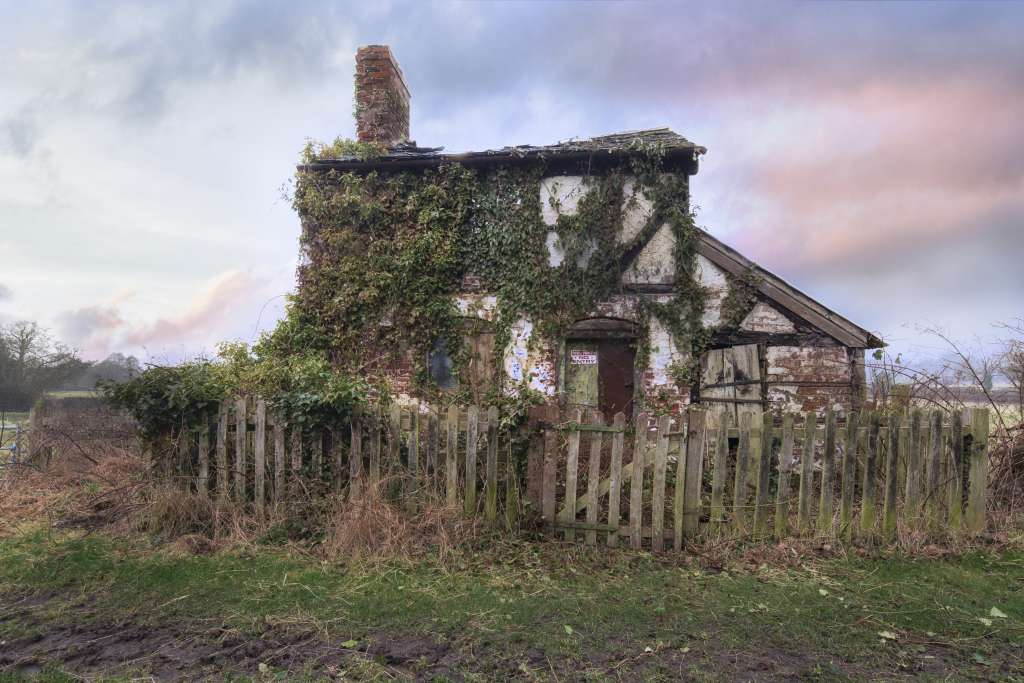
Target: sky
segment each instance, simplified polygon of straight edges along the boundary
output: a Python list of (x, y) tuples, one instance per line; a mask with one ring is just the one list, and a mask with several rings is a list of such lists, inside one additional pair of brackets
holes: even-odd
[(766, 268), (889, 342), (893, 351), (926, 356), (936, 345), (920, 328), (936, 326), (959, 340), (991, 339), (994, 322), (1024, 317), (1024, 3), (617, 3), (246, 2), (235, 0), (172, 2), (0, 1), (0, 322), (36, 319), (92, 360), (119, 350), (153, 362), (212, 353), (219, 340), (252, 341), (283, 314), (284, 295), (293, 288), (300, 226), (285, 196), (304, 140), (353, 136), (353, 57), (360, 44), (390, 44), (412, 93), (411, 134), (418, 143), (458, 151), (554, 141), (665, 125), (709, 149), (691, 186), (700, 225)]

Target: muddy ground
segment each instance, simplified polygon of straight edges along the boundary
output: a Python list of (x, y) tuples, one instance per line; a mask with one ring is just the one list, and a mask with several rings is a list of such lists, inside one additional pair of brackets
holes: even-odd
[(0, 593), (0, 670), (29, 677), (53, 668), (83, 676), (145, 676), (160, 681), (244, 679), (291, 680), (412, 680), (423, 681), (504, 680), (719, 680), (766, 681), (789, 680), (886, 680), (910, 678), (944, 679), (953, 667), (952, 654), (940, 647), (929, 648), (925, 659), (920, 652), (906, 668), (883, 661), (839, 661), (830, 655), (803, 650), (798, 642), (785, 649), (765, 643), (751, 643), (747, 651), (715, 647), (714, 634), (680, 634), (680, 642), (692, 643), (684, 648), (672, 643), (647, 651), (625, 633), (619, 642), (596, 644), (569, 660), (554, 659), (534, 647), (505, 652), (478, 636), (438, 639), (415, 632), (379, 632), (360, 642), (344, 641), (325, 632), (288, 624), (266, 625), (256, 631), (245, 632), (200, 620), (191, 626), (150, 617), (117, 619), (97, 613), (87, 602), (71, 601), (61, 594), (21, 595)]

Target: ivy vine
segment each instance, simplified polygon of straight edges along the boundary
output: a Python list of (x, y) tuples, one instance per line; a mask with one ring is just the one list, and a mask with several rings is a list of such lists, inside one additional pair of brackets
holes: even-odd
[[(675, 376), (680, 385), (689, 381), (712, 332), (702, 324), (709, 294), (698, 278), (696, 254), (699, 237), (689, 205), (686, 175), (666, 172), (662, 148), (637, 146), (627, 160), (593, 175), (581, 170), (584, 192), (573, 214), (559, 213), (554, 226), (545, 224), (539, 186), (547, 171), (546, 164), (470, 168), (451, 162), (421, 171), (340, 171), (315, 162), (338, 158), (340, 152), (367, 158), (380, 152), (340, 140), (328, 145), (307, 145), (291, 199), (304, 224), (295, 311), (297, 325), (308, 327), (338, 368), (347, 372), (380, 376), (409, 367), (417, 390), (429, 398), (438, 394), (428, 379), (427, 357), (440, 338), (456, 359), (456, 374), (466, 371), (467, 350), (463, 342), (468, 328), (486, 324), (467, 318), (456, 309), (455, 300), (467, 276), (479, 278), (482, 290), (496, 297), (497, 305), (489, 326), (495, 337), (493, 401), (503, 396), (502, 352), (511, 340), (512, 324), (528, 318), (537, 330), (531, 339), (561, 339), (571, 326), (621, 290), (622, 270), (662, 226), (668, 225), (674, 240), (675, 294), (661, 301), (636, 297), (640, 320), (655, 318), (667, 329), (676, 347), (689, 359)], [(645, 223), (630, 240), (622, 240), (623, 215), (642, 197), (652, 206)], [(742, 277), (726, 297), (729, 325), (754, 300)], [(564, 258), (553, 266), (549, 261), (549, 233), (554, 233)], [(641, 338), (638, 365), (648, 364), (650, 340)], [(625, 190), (632, 178), (632, 194)]]

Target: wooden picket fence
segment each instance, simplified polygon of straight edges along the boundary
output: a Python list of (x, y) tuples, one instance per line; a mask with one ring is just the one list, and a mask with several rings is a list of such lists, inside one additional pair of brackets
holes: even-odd
[(512, 451), (513, 435), (501, 425), (498, 408), (450, 406), (442, 411), (426, 405), (372, 407), (329, 429), (307, 430), (274, 418), (262, 399), (241, 398), (223, 403), (215, 421), (185, 427), (176, 437), (175, 474), (201, 495), (251, 503), (257, 515), (296, 496), (336, 494), (358, 499), (367, 486), (384, 489), (413, 509), (427, 496), (515, 529), (524, 509), (535, 509), (545, 525), (568, 541), (680, 550), (688, 540), (727, 535), (759, 539), (804, 535), (892, 542), (900, 528), (925, 532), (980, 532), (985, 529), (989, 415), (983, 408), (964, 415), (916, 411), (904, 416), (848, 415), (843, 419), (830, 410), (822, 422), (812, 415), (765, 416), (755, 423), (747, 413), (736, 426), (724, 418), (714, 424), (699, 405), (673, 415), (639, 414), (630, 424), (621, 412), (608, 424), (597, 411), (543, 409), (530, 423), (533, 435), (525, 481), (520, 481)]
[(454, 507), (461, 505), (467, 514), (481, 512), (488, 521), (497, 521), (501, 489), (506, 523), (516, 524), (520, 499), (512, 461), (507, 450), (499, 452), (499, 443), (512, 444), (507, 430), (501, 430), (498, 408), (449, 407), (442, 414), (418, 403), (406, 406), (393, 404), (383, 413), (377, 405), (327, 429), (309, 429), (274, 418), (262, 399), (240, 398), (221, 404), (217, 419), (208, 424), (188, 425), (175, 436), (177, 454), (175, 472), (201, 495), (251, 503), (258, 514), (295, 496), (321, 495), (331, 491), (357, 499), (366, 486), (385, 489), (415, 506), (417, 499), (435, 495)]
[(971, 410), (966, 423), (962, 415), (916, 411), (905, 417), (882, 418), (878, 413), (850, 414), (841, 423), (831, 410), (821, 425), (814, 416), (785, 415), (779, 420), (767, 413), (755, 424), (748, 413), (737, 427), (724, 418), (713, 426), (702, 408), (693, 406), (682, 415), (638, 416), (630, 450), (625, 417), (618, 413), (609, 428), (597, 412), (586, 417), (576, 410), (568, 420), (549, 422), (544, 435), (541, 503), (543, 519), (572, 542), (581, 531), (586, 544), (597, 544), (600, 534), (609, 547), (628, 540), (629, 546), (662, 551), (669, 542), (678, 551), (687, 540), (722, 535), (759, 538), (811, 535), (892, 542), (900, 528), (927, 532), (964, 531), (977, 533), (985, 530), (989, 411)]

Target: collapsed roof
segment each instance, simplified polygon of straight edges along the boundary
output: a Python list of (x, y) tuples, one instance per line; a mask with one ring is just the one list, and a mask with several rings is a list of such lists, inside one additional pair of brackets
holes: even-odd
[(331, 168), (341, 170), (397, 170), (432, 167), (447, 163), (458, 163), (468, 166), (484, 166), (537, 161), (592, 161), (597, 163), (625, 158), (646, 149), (657, 149), (663, 153), (666, 161), (682, 162), (692, 167), (691, 174), (696, 172), (696, 161), (698, 156), (706, 153), (706, 148), (690, 141), (666, 127), (651, 129), (621, 132), (585, 139), (572, 139), (544, 146), (528, 145), (508, 146), (497, 149), (459, 153), (444, 153), (444, 147), (418, 147), (415, 142), (402, 142), (389, 146), (387, 154), (367, 159), (361, 159), (354, 155), (316, 161), (302, 168)]
[[(674, 161), (691, 174), (696, 172), (698, 156), (706, 153), (706, 148), (696, 144), (666, 127), (622, 132), (585, 139), (573, 139), (546, 146), (524, 145), (502, 147), (498, 149), (452, 154), (445, 154), (442, 147), (419, 147), (413, 142), (402, 142), (389, 146), (387, 155), (362, 160), (354, 155), (316, 161), (300, 168), (307, 169), (333, 169), (347, 171), (401, 170), (434, 167), (447, 163), (457, 163), (468, 166), (494, 166), (507, 164), (543, 162), (549, 163), (585, 161), (596, 165), (623, 159), (647, 149), (657, 148), (668, 162)], [(878, 337), (815, 300), (704, 231), (699, 229), (698, 253), (727, 272), (737, 275), (751, 269), (760, 276), (758, 290), (766, 298), (777, 303), (846, 346), (853, 348), (877, 348), (886, 345)]]

